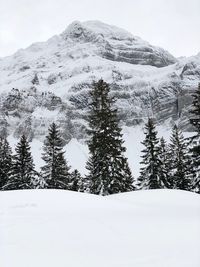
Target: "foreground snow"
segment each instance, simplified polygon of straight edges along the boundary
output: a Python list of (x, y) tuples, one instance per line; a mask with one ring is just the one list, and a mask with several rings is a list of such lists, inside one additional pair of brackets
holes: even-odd
[(162, 190), (140, 191), (103, 197), (67, 191), (45, 190), (21, 191), (0, 192), (0, 255), (1, 267), (86, 267), (189, 267), (200, 267), (200, 196), (190, 192)]

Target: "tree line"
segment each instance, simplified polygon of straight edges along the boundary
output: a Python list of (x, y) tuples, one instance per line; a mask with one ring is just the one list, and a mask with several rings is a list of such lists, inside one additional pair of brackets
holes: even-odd
[(106, 195), (123, 192), (127, 192), (142, 189), (159, 189), (163, 188), (174, 189), (188, 190), (200, 193), (200, 84), (194, 92), (191, 110), (191, 117), (190, 122), (195, 130), (195, 134), (192, 138), (185, 139), (181, 131), (176, 124), (173, 126), (169, 145), (163, 138), (158, 138), (155, 122), (153, 118), (149, 118), (145, 126), (145, 138), (142, 143), (144, 148), (141, 152), (141, 166), (140, 175), (136, 182), (131, 172), (125, 153), (126, 149), (125, 147), (117, 109), (115, 104), (116, 100), (111, 94), (109, 84), (101, 80), (93, 84), (90, 95), (88, 118), (88, 138), (87, 142), (90, 154), (86, 166), (88, 174), (83, 177), (77, 170), (71, 171), (70, 167), (64, 156), (64, 144), (58, 126), (54, 123), (50, 124), (48, 133), (44, 140), (42, 156), (44, 164), (41, 168), (40, 172), (36, 172), (31, 151), (30, 144), (23, 134), (15, 148), (14, 156), (8, 142), (5, 137), (0, 139), (0, 190), (35, 189), (60, 189), (91, 193), (101, 195)]

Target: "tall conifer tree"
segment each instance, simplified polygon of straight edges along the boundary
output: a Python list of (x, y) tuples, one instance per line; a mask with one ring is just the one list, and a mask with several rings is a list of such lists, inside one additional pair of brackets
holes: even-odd
[(108, 84), (102, 80), (97, 81), (99, 82), (94, 83), (93, 88), (90, 93), (91, 103), (90, 102), (89, 125), (89, 132), (90, 138), (88, 142), (90, 154), (90, 156), (86, 166), (89, 172), (87, 178), (89, 182), (89, 188), (91, 193), (95, 194), (106, 195), (134, 190), (133, 179), (127, 160), (127, 158), (123, 155), (126, 150), (123, 144), (121, 129), (119, 125), (118, 111), (115, 107), (115, 100), (110, 94), (110, 89)]
[(175, 125), (173, 128), (169, 146), (170, 152), (170, 174), (171, 178), (170, 179), (172, 182), (172, 188), (177, 189), (186, 190), (190, 190), (191, 188), (191, 179), (190, 179), (192, 171), (191, 167), (191, 162), (190, 158), (188, 154), (188, 149), (187, 144), (182, 133), (180, 129)]
[(191, 139), (191, 146), (192, 146), (191, 150), (193, 166), (194, 177), (193, 186), (196, 192), (200, 193), (200, 82), (197, 89), (194, 93), (192, 96), (193, 96), (192, 108), (190, 112), (192, 116), (190, 120), (190, 122), (193, 126), (196, 131), (196, 133)]
[(29, 143), (26, 138), (25, 135), (22, 135), (15, 149), (15, 154), (13, 157), (11, 170), (11, 174), (9, 178), (8, 182), (5, 187), (6, 190), (25, 189), (33, 189), (34, 187), (34, 180), (36, 172), (35, 173), (33, 159), (31, 154), (30, 147)]
[(7, 140), (6, 137), (0, 139), (0, 190), (4, 190), (4, 188), (8, 183), (11, 174), (12, 160), (11, 149)]
[(49, 132), (44, 142), (42, 158), (44, 160), (45, 164), (41, 169), (43, 178), (45, 182), (45, 187), (47, 188), (58, 189), (70, 189), (70, 178), (69, 169), (70, 169), (64, 157), (63, 144), (63, 142), (60, 133), (56, 124), (52, 123), (49, 128)]
[(169, 150), (166, 142), (164, 138), (162, 137), (160, 140), (158, 147), (159, 155), (160, 164), (159, 167), (159, 173), (160, 179), (162, 182), (162, 187), (165, 188), (172, 188), (172, 183), (170, 175), (170, 159)]
[(145, 126), (145, 139), (142, 143), (145, 147), (145, 148), (142, 152), (142, 160), (141, 165), (142, 163), (143, 167), (141, 167), (140, 176), (138, 179), (138, 185), (140, 189), (156, 189), (163, 188), (164, 184), (160, 175), (160, 167), (161, 163), (159, 155), (159, 140), (157, 136), (157, 133), (154, 122), (152, 118), (149, 118), (148, 121)]
[(77, 169), (75, 169), (71, 174), (70, 189), (73, 191), (82, 191), (79, 189), (82, 189), (82, 179), (81, 175)]

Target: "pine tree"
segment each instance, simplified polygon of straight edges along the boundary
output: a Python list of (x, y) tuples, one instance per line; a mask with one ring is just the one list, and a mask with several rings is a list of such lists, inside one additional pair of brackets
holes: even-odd
[(88, 181), (85, 176), (80, 175), (79, 177), (78, 184), (78, 192), (84, 192), (89, 193), (89, 190)]
[(76, 191), (78, 192), (80, 188), (79, 188), (81, 184), (80, 184), (82, 179), (81, 175), (76, 168), (71, 174), (70, 184), (70, 188), (72, 191)]
[(89, 173), (87, 177), (90, 192), (94, 194), (107, 195), (115, 193), (130, 191), (134, 190), (132, 175), (128, 165), (127, 158), (123, 155), (126, 150), (123, 144), (121, 129), (119, 126), (118, 111), (114, 106), (115, 102), (114, 98), (110, 96), (110, 89), (108, 84), (102, 80), (100, 80), (93, 84), (93, 88), (90, 93), (91, 100), (89, 118), (89, 131), (88, 131), (90, 138), (88, 142), (90, 156), (86, 168), (88, 169)]
[(170, 159), (169, 150), (166, 142), (164, 138), (162, 137), (160, 140), (159, 147), (158, 145), (159, 156), (160, 164), (159, 173), (160, 179), (162, 182), (162, 187), (165, 188), (172, 188), (172, 183), (171, 178), (169, 173), (170, 171)]
[(83, 176), (80, 173), (76, 168), (72, 173), (71, 171), (70, 178), (70, 190), (80, 192), (89, 192), (88, 180)]
[(190, 120), (190, 122), (193, 126), (196, 131), (196, 133), (191, 139), (190, 146), (191, 144), (191, 149), (190, 151), (192, 155), (192, 162), (194, 174), (195, 177), (193, 183), (193, 187), (196, 192), (200, 193), (200, 82), (197, 89), (194, 93), (192, 96), (193, 96), (192, 108), (190, 112), (192, 116), (192, 117)]
[(52, 123), (49, 128), (49, 132), (44, 142), (42, 159), (45, 161), (45, 165), (41, 168), (42, 175), (44, 179), (46, 185), (45, 186), (46, 188), (59, 189), (70, 189), (70, 178), (69, 169), (70, 169), (64, 157), (63, 144), (63, 142), (61, 138), (60, 133), (56, 124)]
[(33, 189), (34, 187), (35, 170), (34, 169), (33, 159), (30, 150), (30, 146), (24, 134), (21, 138), (15, 149), (15, 154), (13, 157), (13, 162), (11, 170), (11, 174), (9, 178), (8, 182), (4, 188), (7, 190), (26, 189)]
[(6, 118), (5, 114), (2, 112), (3, 114), (0, 115), (0, 134), (1, 138), (7, 138), (8, 136), (8, 127), (9, 125)]
[(157, 136), (157, 133), (154, 122), (152, 118), (149, 118), (148, 121), (145, 126), (145, 140), (141, 143), (146, 147), (144, 148), (146, 149), (142, 150), (143, 155), (140, 157), (142, 157), (142, 161), (141, 163), (143, 166), (140, 171), (140, 176), (138, 179), (138, 185), (140, 189), (156, 189), (163, 188), (165, 180), (163, 182), (162, 178), (163, 179), (162, 175), (160, 175), (160, 167), (161, 163), (158, 143), (159, 145), (159, 140)]
[(6, 138), (1, 138), (0, 141), (0, 190), (4, 190), (4, 188), (8, 183), (11, 173), (12, 160), (11, 149), (8, 142)]
[(182, 133), (180, 129), (175, 125), (173, 128), (169, 146), (170, 152), (170, 174), (171, 178), (170, 179), (172, 182), (172, 186), (174, 189), (189, 190), (191, 189), (191, 182), (190, 178), (192, 170), (191, 169), (191, 163), (190, 158), (188, 154), (188, 149), (187, 144)]
[(44, 179), (41, 173), (42, 172), (35, 172), (35, 176), (33, 181), (33, 185), (34, 189), (44, 189), (46, 186), (45, 180)]

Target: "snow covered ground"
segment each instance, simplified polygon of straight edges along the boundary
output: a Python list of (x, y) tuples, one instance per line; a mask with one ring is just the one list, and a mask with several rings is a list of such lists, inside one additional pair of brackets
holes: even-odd
[(140, 191), (114, 195), (105, 197), (66, 191), (46, 190), (0, 192), (0, 267), (7, 267), (123, 267), (200, 267), (200, 196), (191, 192), (162, 190)]

